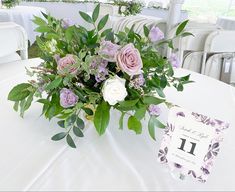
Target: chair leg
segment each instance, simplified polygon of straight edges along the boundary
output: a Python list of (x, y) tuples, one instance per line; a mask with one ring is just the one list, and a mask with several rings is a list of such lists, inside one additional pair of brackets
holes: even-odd
[(207, 54), (205, 51), (203, 54), (203, 58), (201, 68), (201, 74), (205, 74), (206, 64), (206, 60)]
[(20, 51), (20, 56), (22, 60), (24, 60), (28, 59), (28, 49), (25, 49)]

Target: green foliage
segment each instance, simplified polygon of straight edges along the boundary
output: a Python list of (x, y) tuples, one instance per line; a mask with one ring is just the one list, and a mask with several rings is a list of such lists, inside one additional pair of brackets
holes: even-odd
[(128, 127), (131, 131), (132, 130), (137, 134), (141, 134), (142, 132), (142, 125), (140, 121), (141, 120), (139, 120), (134, 116), (130, 116), (128, 120)]
[(99, 135), (100, 135), (104, 134), (107, 127), (109, 123), (110, 115), (110, 106), (107, 102), (103, 101), (98, 105), (98, 106), (95, 113), (94, 120), (94, 124)]
[[(174, 77), (174, 71), (172, 66), (166, 58), (160, 54), (158, 50), (166, 43), (169, 47), (174, 48), (172, 39), (163, 40), (157, 43), (151, 43), (148, 37), (150, 30), (147, 26), (144, 26), (144, 35), (143, 37), (135, 32), (135, 25), (122, 31), (115, 33), (111, 29), (107, 29), (106, 26), (110, 15), (106, 15), (99, 19), (100, 8), (100, 4), (98, 4), (91, 15), (84, 12), (79, 12), (80, 16), (90, 25), (89, 29), (83, 27), (78, 25), (64, 26), (64, 21), (56, 19), (49, 15), (43, 13), (44, 19), (37, 17), (34, 18), (34, 22), (38, 27), (35, 29), (42, 34), (37, 37), (37, 44), (40, 50), (40, 55), (44, 62), (39, 66), (26, 71), (34, 79), (27, 83), (23, 83), (16, 86), (11, 90), (8, 96), (9, 100), (14, 102), (14, 110), (19, 112), (22, 117), (29, 108), (34, 98), (37, 98), (37, 102), (42, 104), (42, 113), (47, 119), (58, 118), (58, 125), (63, 131), (53, 136), (52, 140), (57, 141), (65, 139), (69, 146), (76, 148), (75, 138), (79, 139), (84, 136), (85, 123), (83, 117), (93, 121), (97, 132), (100, 136), (104, 134), (109, 124), (111, 107), (120, 111), (119, 128), (123, 130), (124, 124), (124, 117), (128, 118), (127, 127), (139, 135), (142, 131), (142, 126), (141, 122), (149, 111), (149, 105), (168, 104), (165, 98), (164, 89), (169, 86), (173, 86), (179, 91), (183, 91), (184, 85), (192, 82), (189, 75), (182, 77)], [(105, 61), (104, 55), (100, 54), (101, 45), (104, 40), (109, 41), (121, 47), (117, 52), (119, 52), (122, 47), (132, 43), (139, 53), (143, 64), (142, 73), (144, 80), (143, 85), (136, 86), (135, 80), (139, 75), (131, 76), (121, 70), (117, 63), (116, 58), (112, 61)], [(127, 94), (126, 98), (112, 106), (104, 100), (103, 93), (103, 88), (106, 80), (116, 75), (125, 80), (125, 87)], [(77, 102), (67, 108), (61, 107), (61, 97), (60, 93), (63, 88), (70, 90), (76, 96)], [(151, 137), (155, 140), (155, 129), (165, 127), (156, 117), (150, 117), (148, 128)], [(188, 21), (185, 21), (177, 27), (176, 37), (185, 37), (193, 34), (184, 31)], [(128, 12), (122, 14), (136, 14), (141, 6), (132, 2), (126, 4)], [(67, 57), (63, 64), (66, 66), (72, 59), (72, 65), (67, 69), (63, 69), (65, 74), (60, 72), (58, 60)], [(107, 64), (105, 78), (99, 82), (97, 79), (97, 74), (102, 74), (99, 67), (106, 62)], [(71, 95), (63, 99), (74, 101)], [(69, 69), (76, 69), (76, 73), (71, 73)], [(74, 57), (68, 59), (69, 55)]]
[(158, 128), (165, 128), (165, 124), (164, 126), (155, 116), (151, 116), (148, 123), (148, 129), (149, 133), (152, 138), (152, 139), (156, 140), (155, 135), (155, 129)]

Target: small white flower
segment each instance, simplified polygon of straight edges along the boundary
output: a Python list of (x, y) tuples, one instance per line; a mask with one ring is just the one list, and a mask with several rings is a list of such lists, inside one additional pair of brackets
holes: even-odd
[(126, 6), (121, 6), (121, 11), (122, 13), (126, 11)]
[(127, 80), (117, 77), (119, 76), (115, 76), (115, 77), (110, 78), (105, 81), (102, 91), (104, 100), (108, 102), (110, 105), (114, 105), (120, 101), (123, 101), (127, 95), (127, 91), (125, 85), (125, 81)]

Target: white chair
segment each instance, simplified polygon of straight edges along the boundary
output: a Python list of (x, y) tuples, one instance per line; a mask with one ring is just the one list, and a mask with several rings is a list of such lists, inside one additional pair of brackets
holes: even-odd
[[(0, 22), (0, 63), (5, 63), (14, 61), (22, 59), (22, 60), (27, 59), (28, 59), (28, 40), (27, 35), (24, 29), (20, 26), (14, 23), (10, 22)], [(19, 50), (20, 55), (16, 54)]]
[(235, 53), (235, 31), (222, 31), (218, 30), (216, 31), (211, 33), (207, 38), (205, 42), (202, 65), (201, 72), (203, 74), (205, 74), (206, 64), (208, 54), (217, 53)]
[[(189, 36), (181, 38), (176, 38), (173, 43), (175, 48), (178, 49), (178, 53), (177, 53), (183, 67), (184, 56), (185, 58), (185, 53), (192, 52), (202, 52), (204, 49), (206, 39), (209, 34), (214, 31), (219, 29), (221, 28), (216, 25), (210, 24), (204, 24), (192, 22), (190, 23), (189, 23), (185, 30), (186, 31), (191, 33), (195, 36)], [(172, 29), (169, 36), (170, 38), (174, 37), (176, 30), (176, 28)], [(168, 57), (171, 53), (171, 50), (169, 48), (168, 53)]]

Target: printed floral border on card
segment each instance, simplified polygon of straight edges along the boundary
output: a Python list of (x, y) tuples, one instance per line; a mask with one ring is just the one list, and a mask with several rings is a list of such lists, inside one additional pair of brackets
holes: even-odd
[(229, 126), (229, 124), (220, 120), (208, 117), (204, 115), (189, 111), (185, 109), (178, 107), (173, 107), (169, 113), (168, 121), (158, 155), (159, 161), (163, 164), (167, 164), (172, 172), (178, 172), (182, 177), (189, 176), (201, 182), (206, 182), (209, 175), (213, 166), (215, 158), (216, 158), (220, 150), (220, 146), (223, 139), (224, 132)]

